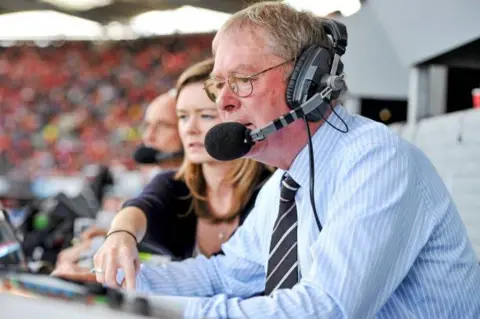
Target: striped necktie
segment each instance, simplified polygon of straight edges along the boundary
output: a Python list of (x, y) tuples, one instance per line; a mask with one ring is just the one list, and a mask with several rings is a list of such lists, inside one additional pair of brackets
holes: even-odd
[(273, 229), (270, 250), (265, 291), (265, 295), (269, 295), (277, 289), (286, 288), (292, 288), (298, 281), (297, 237), (297, 211), (295, 201), (295, 194), (300, 186), (290, 177), (288, 176), (283, 178), (280, 197), (279, 213)]

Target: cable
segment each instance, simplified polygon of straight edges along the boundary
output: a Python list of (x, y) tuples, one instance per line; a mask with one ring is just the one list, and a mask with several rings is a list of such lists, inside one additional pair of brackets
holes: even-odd
[(320, 233), (322, 229), (323, 228), (320, 221), (316, 210), (314, 198), (314, 183), (315, 185), (314, 178), (314, 158), (312, 141), (310, 129), (306, 117), (303, 117), (306, 127), (308, 138), (309, 153), (310, 179), (310, 199), (312, 208), (316, 222), (316, 223)]
[(329, 105), (332, 111), (340, 120), (344, 125), (345, 126), (345, 130), (341, 130), (329, 122), (327, 118), (319, 111), (320, 114), (323, 120), (327, 123), (333, 128), (338, 131), (342, 133), (347, 133), (349, 132), (349, 128), (345, 121), (344, 121), (342, 117), (340, 117), (336, 111), (335, 112), (334, 108), (330, 102)]
[[(323, 229), (317, 213), (314, 198), (314, 188), (315, 182), (314, 171), (315, 173), (314, 164), (314, 158), (312, 140), (310, 128), (307, 121), (306, 117), (303, 117), (304, 123), (305, 123), (308, 137), (309, 155), (310, 179), (310, 200), (315, 219), (319, 232)], [(330, 102), (329, 104), (333, 113), (339, 118), (344, 125), (346, 129), (344, 131), (339, 129), (329, 122), (321, 112), (319, 112), (323, 120), (327, 123), (333, 128), (342, 133), (349, 133), (349, 128), (345, 121), (336, 112)]]

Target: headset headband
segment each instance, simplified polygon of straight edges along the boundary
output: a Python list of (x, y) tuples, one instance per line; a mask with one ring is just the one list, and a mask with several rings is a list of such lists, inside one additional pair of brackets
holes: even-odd
[(345, 25), (337, 21), (329, 19), (322, 19), (321, 24), (327, 34), (331, 36), (333, 41), (332, 46), (333, 51), (340, 56), (341, 56), (345, 53), (348, 41), (348, 36), (347, 29)]

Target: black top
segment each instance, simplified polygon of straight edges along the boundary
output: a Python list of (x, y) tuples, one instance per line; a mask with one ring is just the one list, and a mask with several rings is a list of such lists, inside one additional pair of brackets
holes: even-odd
[[(147, 220), (147, 232), (143, 242), (153, 243), (167, 249), (176, 259), (183, 259), (191, 257), (195, 248), (197, 217), (193, 211), (187, 214), (193, 199), (189, 195), (189, 190), (184, 182), (174, 179), (175, 172), (170, 171), (160, 173), (154, 177), (150, 183), (145, 186), (140, 195), (133, 199), (126, 201), (123, 207), (137, 207), (145, 213)], [(261, 188), (271, 175), (272, 173), (266, 169), (264, 169), (252, 195), (246, 206), (240, 214), (239, 225), (242, 225), (247, 216), (253, 207), (257, 196)]]

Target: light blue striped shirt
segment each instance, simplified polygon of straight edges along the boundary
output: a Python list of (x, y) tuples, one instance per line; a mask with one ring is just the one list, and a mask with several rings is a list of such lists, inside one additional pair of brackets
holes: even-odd
[[(348, 124), (350, 131), (344, 134), (325, 124), (313, 136), (315, 167), (315, 203), (323, 229), (319, 234), (310, 204), (308, 150), (307, 146), (301, 151), (288, 172), (300, 186), (295, 198), (298, 211), (298, 256), (301, 279), (293, 289), (278, 290), (270, 296), (257, 296), (264, 291), (272, 228), (278, 213), (280, 185), (284, 171), (278, 170), (260, 192), (255, 207), (244, 224), (222, 248), (225, 254), (208, 259), (202, 256), (162, 267), (144, 265), (137, 277), (137, 289), (144, 292), (168, 295), (194, 296), (185, 309), (185, 318), (466, 318), (480, 318), (480, 267), (458, 212), (444, 184), (427, 158), (415, 147), (400, 138), (383, 125), (360, 116), (350, 114), (340, 105), (335, 110)], [(344, 129), (343, 125), (333, 113), (328, 120), (338, 128)]]

